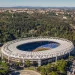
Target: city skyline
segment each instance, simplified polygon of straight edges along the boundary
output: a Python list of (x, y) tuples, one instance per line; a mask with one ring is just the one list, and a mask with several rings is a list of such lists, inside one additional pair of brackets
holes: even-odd
[(75, 1), (75, 0), (5, 0), (7, 1), (3, 0), (0, 0), (0, 7), (9, 7), (22, 6), (26, 6), (39, 7), (75, 7), (75, 3), (74, 5)]

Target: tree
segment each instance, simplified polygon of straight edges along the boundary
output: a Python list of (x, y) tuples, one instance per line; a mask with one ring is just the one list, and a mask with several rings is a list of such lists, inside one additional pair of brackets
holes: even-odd
[(7, 63), (5, 62), (0, 61), (0, 74), (2, 75), (6, 75), (6, 74), (8, 71), (9, 70), (8, 67)]
[(67, 62), (65, 60), (61, 60), (57, 62), (57, 71), (61, 72), (59, 73), (64, 73), (65, 74), (66, 73), (65, 68), (66, 70)]
[(58, 75), (56, 72), (52, 71), (49, 75)]
[(25, 64), (28, 68), (31, 64), (29, 60), (28, 59), (25, 63)]
[(45, 67), (42, 67), (41, 70), (41, 75), (47, 75), (47, 73)]

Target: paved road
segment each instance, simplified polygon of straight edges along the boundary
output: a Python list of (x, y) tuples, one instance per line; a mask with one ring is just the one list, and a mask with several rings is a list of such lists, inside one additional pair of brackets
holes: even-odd
[(74, 59), (72, 66), (72, 74), (74, 75), (75, 71), (75, 61)]
[(75, 75), (75, 60), (74, 60), (70, 69), (67, 73), (67, 75)]
[(0, 48), (0, 58), (1, 56), (1, 46)]

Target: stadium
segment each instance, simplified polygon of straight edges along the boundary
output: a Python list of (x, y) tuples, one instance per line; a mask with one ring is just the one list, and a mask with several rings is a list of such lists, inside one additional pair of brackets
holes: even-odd
[(2, 56), (2, 58), (6, 58), (8, 61), (9, 63), (9, 61), (20, 62), (24, 63), (28, 60), (34, 63), (35, 62), (39, 65), (37, 66), (41, 66), (43, 64), (48, 63), (53, 61), (57, 61), (57, 60), (67, 56), (68, 54), (69, 56), (71, 52), (74, 48), (74, 46), (72, 42), (66, 39), (54, 37), (31, 37), (27, 38), (23, 38), (15, 40), (8, 42), (2, 46), (1, 50)]

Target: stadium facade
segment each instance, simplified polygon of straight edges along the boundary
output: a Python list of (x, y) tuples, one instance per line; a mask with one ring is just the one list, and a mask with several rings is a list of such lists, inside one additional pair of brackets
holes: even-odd
[[(65, 55), (69, 55), (69, 57), (71, 52), (74, 48), (74, 46), (72, 42), (66, 39), (54, 37), (31, 37), (29, 38), (24, 38), (15, 40), (8, 42), (2, 46), (1, 50), (2, 56), (2, 58), (6, 58), (8, 61), (9, 63), (9, 61), (20, 62), (24, 63), (28, 60), (32, 62), (37, 62), (38, 64), (38, 66), (40, 66), (45, 63), (48, 63), (53, 61), (57, 61), (57, 60), (62, 58), (65, 57), (67, 56)], [(60, 45), (55, 48), (49, 50), (37, 51), (36, 52), (30, 51), (23, 51), (18, 49), (17, 46), (21, 45), (22, 44), (33, 42), (37, 42), (38, 41), (51, 41), (59, 43), (59, 44)]]

